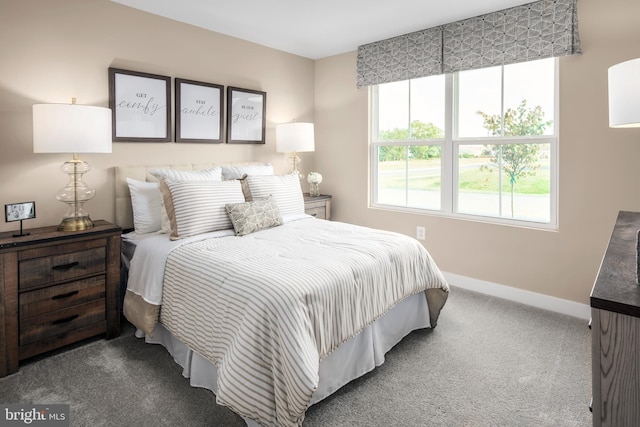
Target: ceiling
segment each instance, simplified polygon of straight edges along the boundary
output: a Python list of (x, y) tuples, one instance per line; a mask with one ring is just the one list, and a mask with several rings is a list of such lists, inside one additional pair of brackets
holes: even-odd
[(360, 45), (499, 10), (531, 2), (532, 0), (317, 0), (172, 0), (111, 0), (118, 3), (158, 15), (311, 59), (318, 59), (355, 50)]

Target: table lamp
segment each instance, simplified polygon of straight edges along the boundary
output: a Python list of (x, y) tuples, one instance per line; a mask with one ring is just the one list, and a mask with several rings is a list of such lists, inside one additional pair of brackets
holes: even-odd
[(89, 164), (79, 158), (78, 153), (112, 153), (112, 133), (111, 110), (107, 108), (75, 104), (75, 97), (71, 104), (33, 104), (33, 153), (71, 153), (73, 157), (61, 166), (61, 170), (70, 176), (64, 188), (57, 192), (56, 199), (69, 205), (68, 209), (57, 229), (64, 231), (77, 231), (93, 228), (93, 223), (82, 205), (95, 196), (95, 189), (89, 187), (82, 180), (83, 175), (90, 170)]
[(303, 178), (298, 169), (300, 159), (297, 154), (299, 152), (310, 152), (314, 151), (314, 123), (293, 122), (289, 123), (281, 124), (276, 127), (276, 151), (283, 153), (291, 153), (290, 157), (292, 165), (291, 173), (297, 174), (299, 178)]
[[(640, 127), (640, 57), (617, 64), (609, 68), (608, 73), (609, 113), (609, 126), (613, 128), (635, 128)], [(640, 285), (640, 231), (638, 231), (636, 243), (636, 282)]]
[(609, 123), (610, 127), (619, 127), (623, 128), (632, 127), (640, 127), (640, 58), (638, 58), (617, 64), (609, 68), (608, 73), (609, 103)]

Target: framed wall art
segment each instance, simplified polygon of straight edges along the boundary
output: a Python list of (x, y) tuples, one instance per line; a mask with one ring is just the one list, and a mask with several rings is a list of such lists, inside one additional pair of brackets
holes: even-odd
[(227, 143), (242, 143), (265, 144), (266, 105), (266, 92), (239, 88), (235, 87), (227, 87)]
[(175, 78), (175, 125), (176, 131), (175, 142), (219, 143), (223, 142), (223, 86), (215, 84)]
[(109, 68), (109, 105), (112, 111), (112, 121), (113, 141), (142, 142), (167, 142), (171, 140), (170, 83), (170, 77), (113, 68)]

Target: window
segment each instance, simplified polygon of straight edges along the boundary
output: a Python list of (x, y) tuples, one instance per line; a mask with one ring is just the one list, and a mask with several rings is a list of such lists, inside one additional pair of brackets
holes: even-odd
[(457, 216), (483, 217), (496, 221), (513, 223), (532, 222), (544, 227), (554, 227), (556, 223), (557, 86), (556, 82), (557, 60), (550, 59), (459, 72), (373, 86), (371, 94), (372, 128), (371, 154), (372, 158), (372, 200), (374, 206), (397, 209), (424, 210)]

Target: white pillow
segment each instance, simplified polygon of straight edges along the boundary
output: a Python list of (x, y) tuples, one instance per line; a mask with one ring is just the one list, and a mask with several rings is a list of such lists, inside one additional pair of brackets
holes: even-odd
[(224, 181), (174, 181), (164, 178), (160, 183), (160, 189), (171, 225), (170, 239), (174, 240), (202, 233), (226, 229), (234, 229), (231, 221), (225, 209), (226, 203), (241, 203), (245, 201), (240, 182), (236, 180)]
[(230, 165), (222, 165), (222, 180), (241, 179), (245, 175), (274, 175), (274, 170), (272, 165), (268, 163), (264, 163), (262, 164), (240, 165), (236, 166)]
[(154, 182), (147, 182), (126, 178), (127, 183), (130, 191), (133, 211), (133, 218), (135, 231), (142, 234), (151, 233), (160, 230), (162, 225), (161, 196), (159, 189), (159, 184)]
[(304, 200), (299, 179), (297, 174), (290, 174), (286, 175), (251, 175), (246, 178), (251, 194), (252, 199), (265, 198), (271, 195), (275, 201), (282, 215), (291, 214), (302, 214), (305, 212), (304, 205)]
[(166, 169), (153, 169), (149, 171), (150, 174), (159, 180), (166, 178), (175, 181), (191, 181), (195, 180), (204, 181), (222, 181), (222, 168), (217, 166), (209, 169), (197, 171)]

